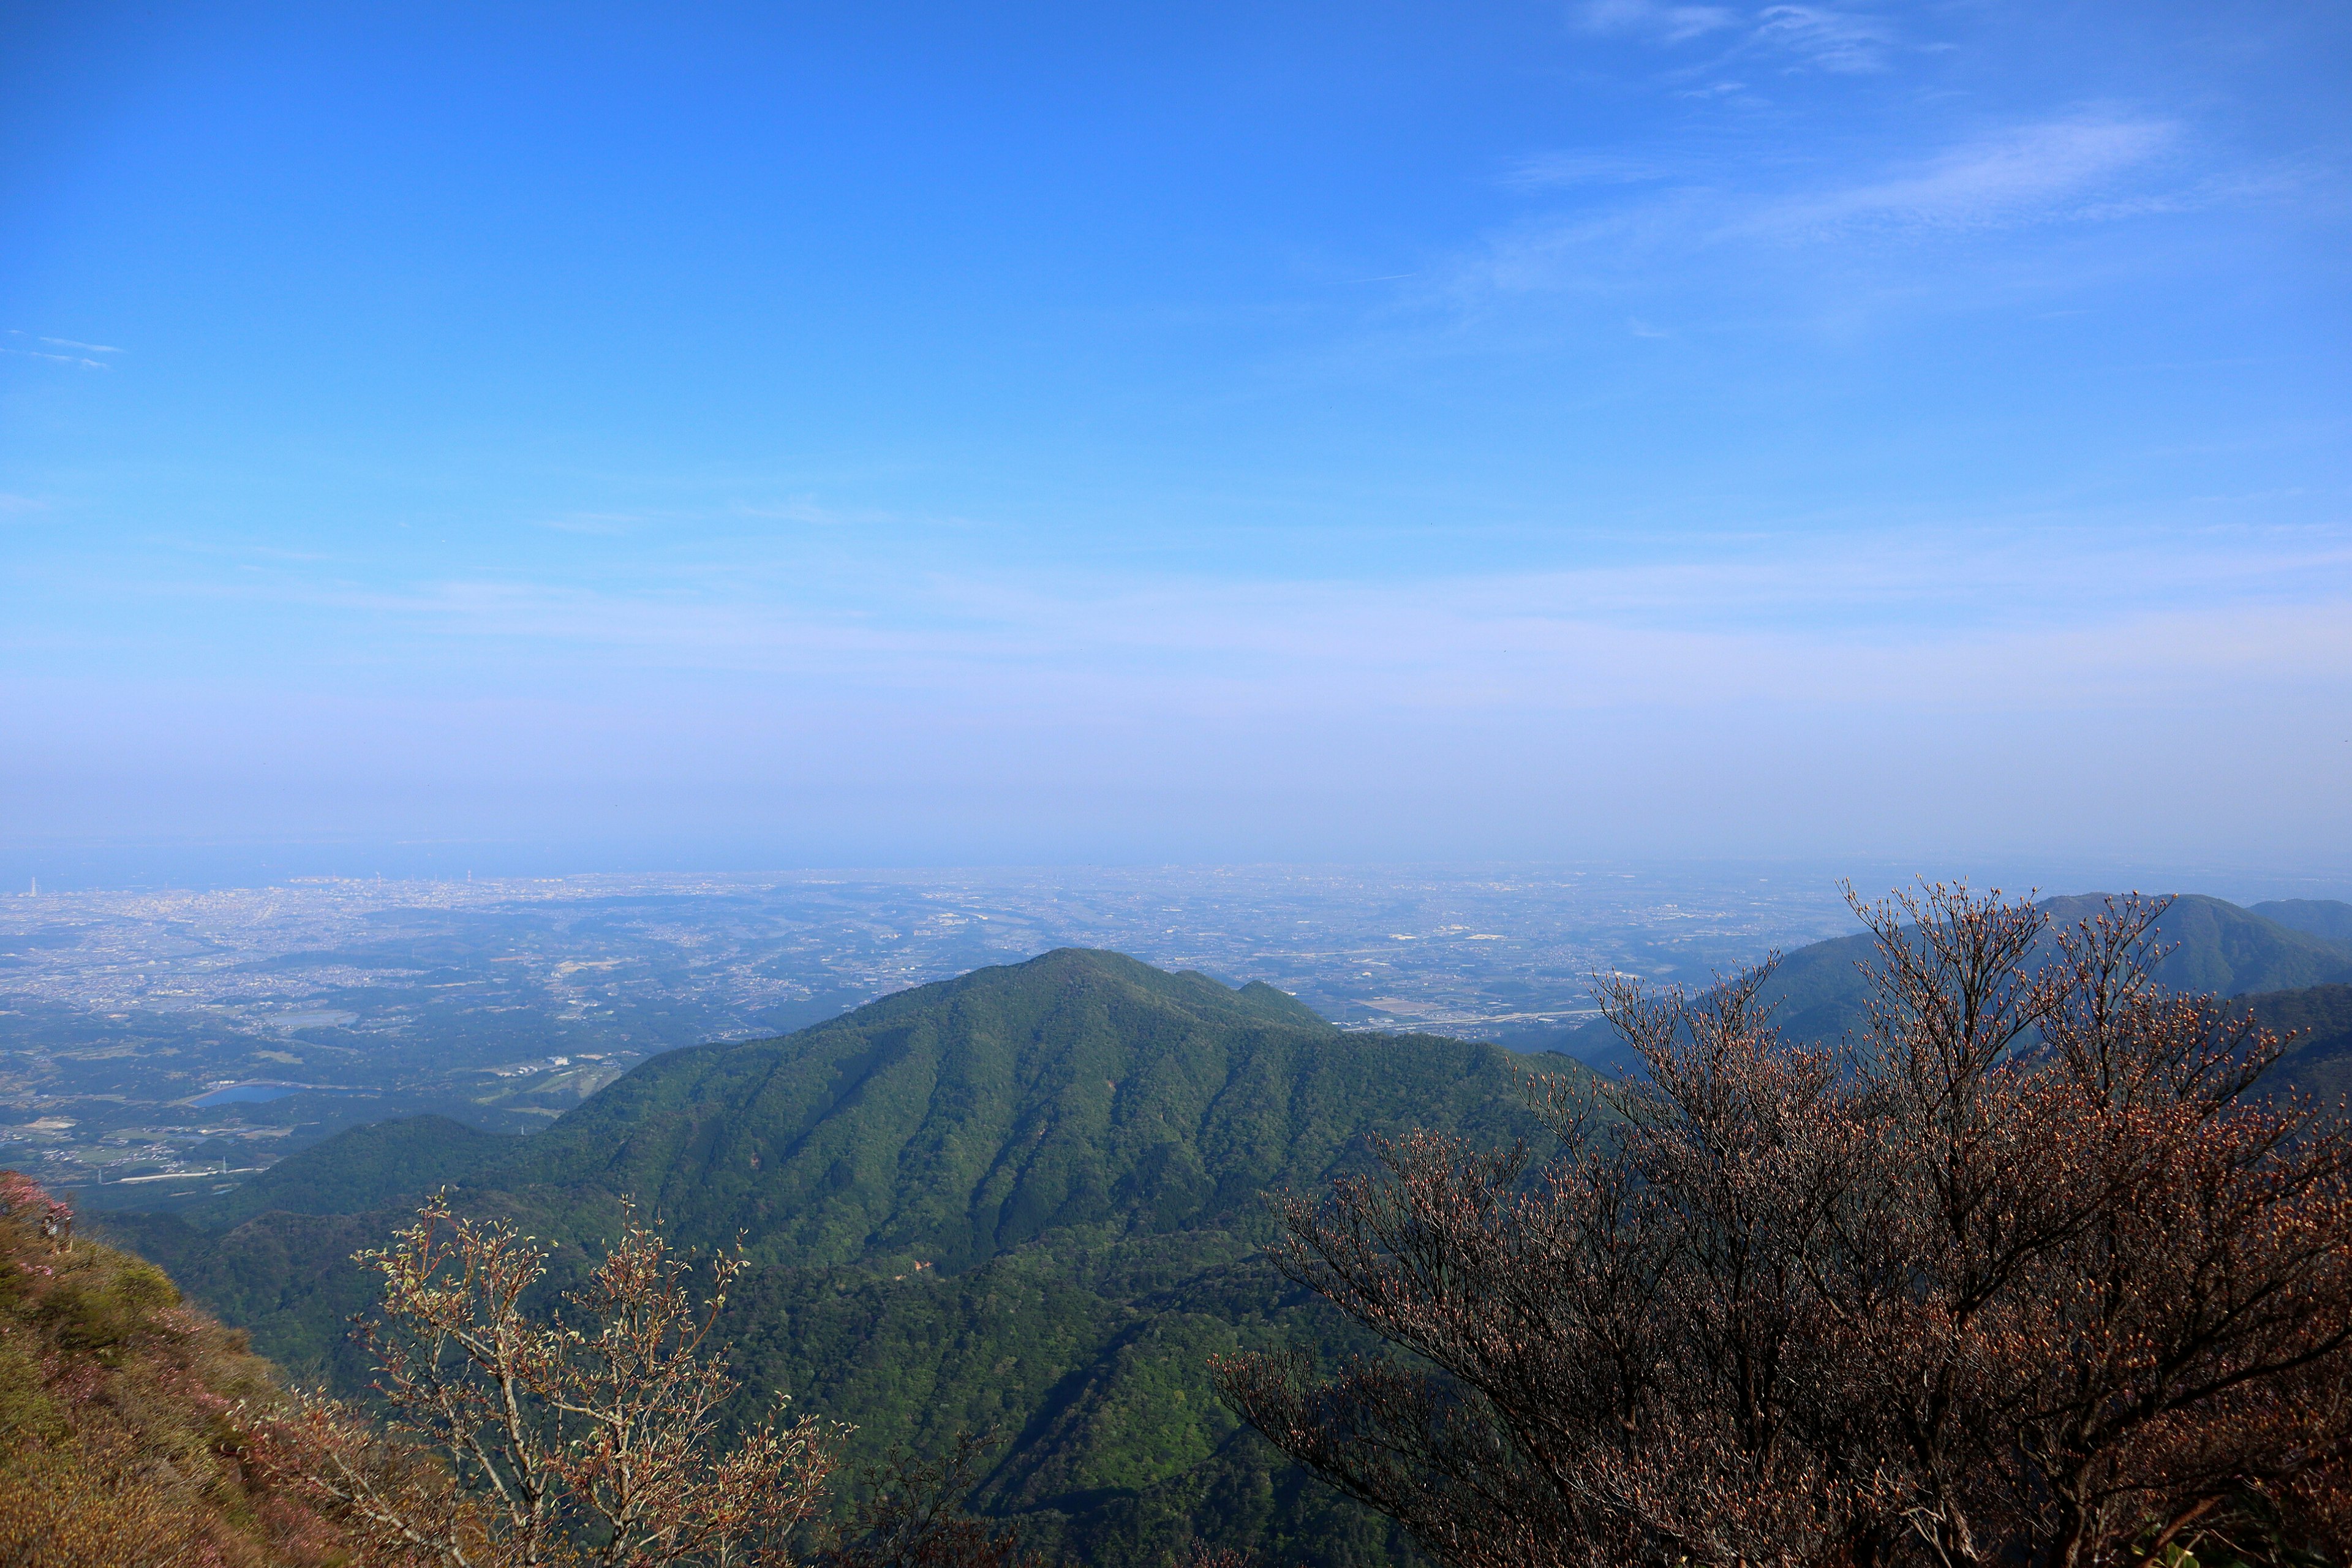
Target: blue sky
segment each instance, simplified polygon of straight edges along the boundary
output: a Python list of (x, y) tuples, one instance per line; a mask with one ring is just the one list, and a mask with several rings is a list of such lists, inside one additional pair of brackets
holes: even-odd
[(566, 868), (1146, 859), (1872, 857), (1939, 869), (1985, 856), (2352, 869), (2352, 10), (2301, 4), (1682, 5), (1603, 0), (1538, 6), (16, 6), (0, 22), (0, 668), (11, 737), (0, 793), (10, 863), (70, 847), (191, 844), (536, 847)]

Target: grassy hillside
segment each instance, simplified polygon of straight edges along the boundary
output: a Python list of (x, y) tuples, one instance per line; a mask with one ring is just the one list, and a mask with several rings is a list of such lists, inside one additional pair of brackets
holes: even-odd
[[(648, 1061), (530, 1141), (497, 1152), (406, 1123), (330, 1141), (273, 1171), (283, 1189), (375, 1203), (455, 1179), (466, 1207), (510, 1215), (559, 1247), (555, 1273), (576, 1271), (627, 1194), (658, 1212), (672, 1237), (707, 1246), (742, 1237), (761, 1266), (732, 1313), (748, 1409), (783, 1388), (804, 1408), (857, 1424), (865, 1454), (900, 1439), (934, 1452), (961, 1430), (1001, 1426), (1008, 1437), (979, 1494), (990, 1510), (1024, 1517), (1037, 1543), (1101, 1564), (1160, 1564), (1195, 1536), (1313, 1564), (1396, 1562), (1407, 1550), (1387, 1525), (1307, 1481), (1214, 1403), (1202, 1364), (1213, 1352), (1303, 1336), (1337, 1346), (1345, 1331), (1283, 1284), (1255, 1250), (1269, 1228), (1262, 1194), (1365, 1166), (1370, 1136), (1432, 1126), (1498, 1144), (1537, 1131), (1523, 1103), (1527, 1070), (1583, 1071), (1563, 1058), (1515, 1058), (1497, 1047), (1438, 1037), (1343, 1034), (1279, 991), (1164, 973), (1116, 954), (1068, 950), (898, 994), (783, 1039), (681, 1050)], [(174, 1215), (109, 1221), (288, 1364), (352, 1378), (341, 1325), (367, 1298), (349, 1252), (388, 1233), (397, 1211), (222, 1214), (215, 1229)]]
[(65, 1245), (40, 1233), (48, 1200), (23, 1176), (0, 1171), (0, 1561), (25, 1568), (111, 1568), (132, 1563), (209, 1563), (229, 1568), (340, 1562), (331, 1532), (299, 1505), (262, 1486), (241, 1467), (241, 1405), (275, 1397), (276, 1372), (246, 1349), (247, 1339), (184, 1303), (173, 1281), (151, 1264), (84, 1237)]

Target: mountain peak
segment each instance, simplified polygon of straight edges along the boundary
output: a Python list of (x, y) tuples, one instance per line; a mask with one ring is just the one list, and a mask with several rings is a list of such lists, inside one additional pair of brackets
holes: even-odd
[[(1291, 1026), (1337, 1033), (1336, 1026), (1286, 993), (1260, 981), (1236, 988), (1197, 970), (1166, 971), (1116, 951), (1065, 946), (1021, 963), (977, 969), (954, 979), (910, 989), (877, 1003), (923, 1006), (946, 996), (970, 993), (1030, 993), (1042, 984), (1073, 992), (1090, 986), (1123, 987), (1205, 1017)], [(838, 1018), (819, 1028), (840, 1024)]]

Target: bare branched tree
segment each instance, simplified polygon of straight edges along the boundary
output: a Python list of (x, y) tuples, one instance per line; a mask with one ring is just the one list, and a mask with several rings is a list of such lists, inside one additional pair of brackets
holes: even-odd
[(2208, 999), (2168, 996), (2151, 984), (2149, 939), (2163, 905), (2127, 898), (2072, 930), (2053, 931), (2032, 906), (1939, 887), (1862, 912), (1879, 939), (1867, 1035), (1833, 1051), (1779, 1039), (1759, 1001), (1769, 965), (1694, 998), (1611, 982), (1603, 1005), (1648, 1068), (1646, 1081), (1611, 1086), (1600, 1106), (1562, 1080), (1540, 1084), (1536, 1102), (1559, 1142), (1546, 1161), (1421, 1133), (1380, 1146), (1385, 1177), (1341, 1181), (1323, 1202), (1288, 1201), (1276, 1265), (1408, 1354), (1355, 1360), (1325, 1375), (1306, 1354), (1237, 1355), (1215, 1366), (1223, 1397), (1280, 1447), (1342, 1489), (1395, 1518), (1448, 1564), (2110, 1564), (2225, 1550), (2251, 1563), (2316, 1548), (2343, 1563), (2352, 1490), (2352, 1136), (2308, 1103), (2247, 1099), (2281, 1042)]
[(544, 1273), (547, 1254), (508, 1225), (460, 1217), (436, 1194), (387, 1247), (357, 1255), (384, 1278), (382, 1310), (357, 1329), (378, 1370), (373, 1385), (388, 1415), (382, 1427), (348, 1404), (312, 1394), (267, 1431), (256, 1455), (267, 1468), (292, 1479), (340, 1519), (372, 1562), (431, 1563), (439, 1568), (510, 1568), (591, 1563), (608, 1568), (719, 1568), (789, 1563), (792, 1533), (820, 1507), (838, 1436), (812, 1415), (786, 1424), (782, 1405), (729, 1451), (719, 1451), (719, 1409), (737, 1386), (712, 1336), (730, 1286), (747, 1265), (740, 1251), (716, 1257), (701, 1302), (688, 1287), (692, 1267), (627, 1210), (620, 1240), (568, 1300), (580, 1321), (533, 1318), (523, 1300)]

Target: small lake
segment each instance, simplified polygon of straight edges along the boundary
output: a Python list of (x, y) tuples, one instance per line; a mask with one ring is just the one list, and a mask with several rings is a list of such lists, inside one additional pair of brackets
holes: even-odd
[(346, 1026), (357, 1021), (359, 1015), (346, 1011), (320, 1009), (284, 1014), (268, 1020), (276, 1028), (289, 1032), (309, 1028)]
[(356, 1090), (331, 1087), (277, 1082), (255, 1082), (226, 1086), (211, 1090), (187, 1101), (191, 1106), (202, 1108), (225, 1104), (265, 1102), (300, 1092), (349, 1093)]

